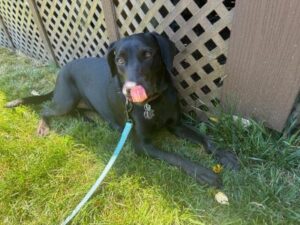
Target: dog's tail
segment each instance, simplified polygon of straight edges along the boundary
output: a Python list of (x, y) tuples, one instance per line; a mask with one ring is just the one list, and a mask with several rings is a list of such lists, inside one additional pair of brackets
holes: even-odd
[(45, 101), (50, 100), (53, 96), (54, 91), (53, 93), (53, 91), (44, 95), (32, 96), (27, 97), (18, 99), (16, 99), (7, 103), (6, 103), (5, 107), (8, 108), (12, 108), (20, 105), (35, 104), (39, 104)]

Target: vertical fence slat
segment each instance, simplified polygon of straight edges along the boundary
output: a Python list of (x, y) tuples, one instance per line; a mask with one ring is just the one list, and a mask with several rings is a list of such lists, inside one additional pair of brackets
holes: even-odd
[(117, 20), (114, 6), (113, 1), (109, 0), (102, 0), (102, 3), (103, 11), (106, 23), (107, 30), (109, 41), (112, 42), (118, 40), (120, 37), (117, 26), (116, 21)]
[(50, 55), (50, 59), (57, 65), (58, 65), (55, 55), (52, 48), (48, 37), (46, 31), (44, 27), (39, 13), (35, 2), (34, 0), (27, 0), (29, 7), (33, 17), (35, 23), (37, 27), (41, 38), (44, 44), (46, 51), (48, 51)]
[(15, 49), (15, 46), (11, 38), (5, 25), (2, 19), (2, 18), (0, 14), (0, 27), (2, 27), (4, 31), (4, 34), (9, 43), (11, 48)]

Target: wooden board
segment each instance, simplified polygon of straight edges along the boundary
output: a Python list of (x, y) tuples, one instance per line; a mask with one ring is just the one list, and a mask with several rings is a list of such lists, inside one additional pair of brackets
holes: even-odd
[(227, 109), (232, 106), (235, 111), (246, 117), (250, 116), (266, 122), (266, 125), (279, 131), (282, 130), (288, 117), (300, 87), (300, 31), (299, 27), (300, 17), (300, 7), (299, 0), (291, 0), (287, 1), (277, 0), (268, 1), (264, 0), (259, 1), (239, 0), (236, 5), (232, 28), (232, 34), (229, 45), (228, 62), (226, 66), (226, 72), (228, 76), (224, 82), (224, 87), (222, 91), (222, 103)]

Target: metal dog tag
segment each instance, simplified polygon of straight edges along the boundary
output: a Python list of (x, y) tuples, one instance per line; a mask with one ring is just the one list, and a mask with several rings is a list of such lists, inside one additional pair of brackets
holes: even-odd
[(151, 119), (155, 116), (154, 114), (154, 110), (152, 109), (150, 104), (146, 103), (144, 106), (144, 115), (145, 119), (151, 120), (149, 119)]

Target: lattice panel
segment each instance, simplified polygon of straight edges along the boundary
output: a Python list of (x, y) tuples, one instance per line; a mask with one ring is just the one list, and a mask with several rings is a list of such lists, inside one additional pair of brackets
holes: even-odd
[(62, 65), (76, 58), (91, 56), (103, 56), (105, 53), (109, 43), (106, 32), (106, 27), (102, 10), (101, 1), (85, 0), (79, 1), (37, 0), (36, 2), (45, 28), (46, 30), (56, 57), (57, 61)]
[(4, 30), (1, 26), (1, 23), (0, 26), (0, 46), (6, 47), (10, 47), (10, 44), (5, 35)]
[(126, 36), (135, 33), (149, 31), (155, 31), (167, 36), (175, 43), (178, 50), (174, 63), (173, 80), (176, 87), (181, 97), (181, 103), (186, 112), (200, 116), (202, 111), (212, 111), (218, 105), (220, 96), (220, 90), (224, 75), (224, 66), (225, 65), (231, 26), (232, 16), (235, 1), (231, 0), (228, 1), (214, 0), (128, 0), (126, 1), (114, 1), (118, 20), (117, 23), (121, 36)]
[(3, 21), (14, 44), (17, 49), (30, 56), (39, 59), (49, 60), (42, 41), (39, 35), (38, 29), (34, 23), (28, 4), (25, 0), (0, 0), (0, 13), (2, 17)]

